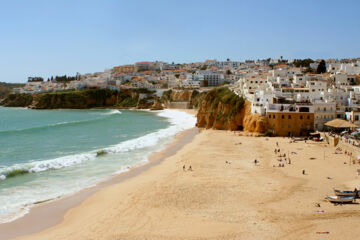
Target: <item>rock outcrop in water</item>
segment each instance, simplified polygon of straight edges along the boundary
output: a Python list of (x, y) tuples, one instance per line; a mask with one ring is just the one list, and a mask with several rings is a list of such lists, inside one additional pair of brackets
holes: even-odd
[(218, 88), (209, 92), (200, 94), (199, 98), (197, 99), (198, 103), (197, 126), (198, 127), (226, 130), (243, 130), (253, 132), (264, 133), (266, 130), (266, 118), (259, 115), (251, 115), (251, 104), (228, 89), (226, 88)]

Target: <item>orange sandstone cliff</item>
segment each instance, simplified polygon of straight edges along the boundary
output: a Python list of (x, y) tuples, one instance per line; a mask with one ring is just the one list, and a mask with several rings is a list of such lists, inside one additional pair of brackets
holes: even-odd
[(219, 88), (206, 93), (201, 94), (198, 101), (197, 127), (225, 130), (242, 130), (250, 132), (263, 133), (267, 130), (266, 118), (257, 114), (251, 114), (251, 103), (238, 96), (228, 89), (226, 88)]

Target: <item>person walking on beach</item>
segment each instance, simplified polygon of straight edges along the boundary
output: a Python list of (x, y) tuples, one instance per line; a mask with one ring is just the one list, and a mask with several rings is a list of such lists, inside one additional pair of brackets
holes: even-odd
[(278, 141), (277, 143), (276, 141), (276, 146), (279, 147)]
[(185, 171), (185, 165), (183, 165), (183, 171)]
[(192, 171), (192, 166), (190, 165), (188, 169), (190, 171)]
[(305, 170), (302, 170), (302, 174), (305, 175)]

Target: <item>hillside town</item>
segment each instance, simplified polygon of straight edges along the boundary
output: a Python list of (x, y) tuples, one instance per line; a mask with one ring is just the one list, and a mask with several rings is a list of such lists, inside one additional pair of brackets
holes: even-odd
[(132, 88), (145, 88), (150, 90), (159, 91), (166, 89), (182, 90), (187, 89), (196, 89), (200, 91), (205, 91), (217, 86), (226, 86), (238, 95), (243, 97), (251, 103), (251, 113), (266, 116), (270, 128), (278, 135), (304, 135), (315, 130), (324, 130), (326, 122), (338, 118), (343, 119), (360, 126), (360, 58), (338, 60), (334, 59), (320, 60), (313, 60), (309, 59), (299, 60), (284, 59), (280, 56), (280, 59), (233, 61), (229, 59), (225, 61), (209, 60), (202, 62), (183, 64), (167, 63), (158, 61), (152, 62), (138, 62), (132, 65), (117, 66), (102, 72), (79, 74), (73, 77), (52, 77), (46, 80), (40, 77), (29, 77), (28, 81), (23, 88), (15, 88), (14, 93), (36, 93), (73, 90), (79, 90), (87, 88), (105, 88), (113, 90), (120, 90)]

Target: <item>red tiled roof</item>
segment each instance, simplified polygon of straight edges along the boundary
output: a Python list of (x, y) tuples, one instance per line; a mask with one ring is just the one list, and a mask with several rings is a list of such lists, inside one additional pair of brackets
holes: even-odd
[(287, 64), (280, 64), (273, 66), (276, 68), (280, 68), (288, 66)]

